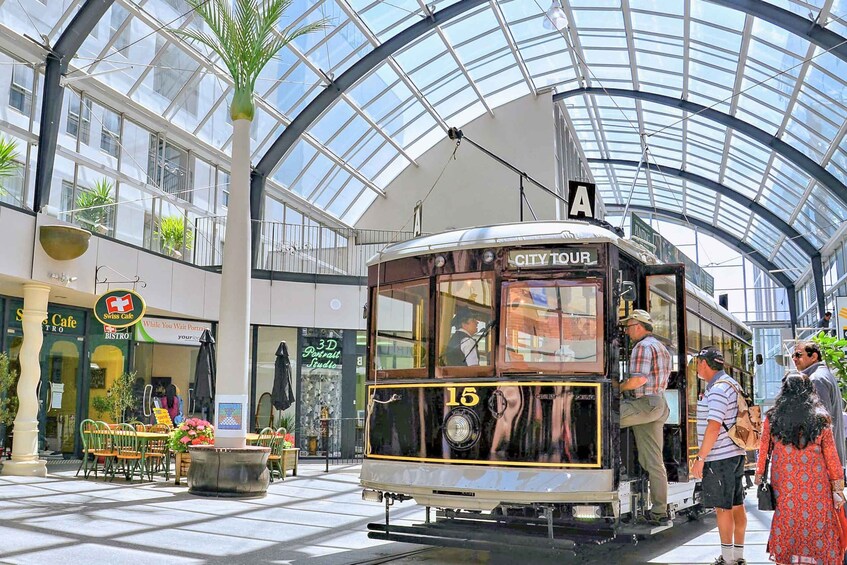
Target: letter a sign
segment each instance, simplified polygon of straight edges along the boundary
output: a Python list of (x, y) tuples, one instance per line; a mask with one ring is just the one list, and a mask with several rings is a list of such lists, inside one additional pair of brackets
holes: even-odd
[(596, 185), (593, 183), (571, 180), (568, 184), (568, 204), (567, 219), (588, 219), (595, 218), (596, 202)]

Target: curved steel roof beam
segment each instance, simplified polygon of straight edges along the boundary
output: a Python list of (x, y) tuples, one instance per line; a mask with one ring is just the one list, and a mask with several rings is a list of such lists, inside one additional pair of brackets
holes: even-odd
[(787, 143), (751, 124), (733, 116), (696, 103), (655, 93), (615, 88), (583, 87), (556, 94), (552, 98), (556, 101), (580, 95), (590, 94), (595, 95), (628, 98), (650, 102), (691, 112), (737, 131), (770, 148), (829, 190), (847, 207), (847, 187), (821, 165)]
[(823, 27), (817, 21), (813, 22), (804, 17), (762, 0), (707, 0), (708, 2), (743, 12), (768, 22), (804, 39), (821, 48), (827, 50), (840, 59), (847, 62), (847, 38)]
[[(699, 175), (671, 167), (667, 167), (652, 163), (641, 162), (640, 166), (667, 176), (671, 176), (692, 182), (734, 201), (742, 206), (751, 210), (754, 214), (768, 222), (788, 238), (798, 245), (811, 258), (820, 255), (819, 250), (805, 237), (793, 227), (776, 214), (755, 201), (722, 184)], [(630, 160), (589, 158), (589, 163), (607, 165), (622, 166), (634, 168), (639, 168), (639, 162)]]
[[(735, 237), (727, 232), (704, 221), (696, 218), (685, 217), (681, 213), (674, 211), (637, 205), (630, 205), (628, 209), (662, 217), (680, 225), (693, 225), (706, 232), (729, 247), (738, 250), (752, 262), (785, 288), (788, 301), (790, 323), (793, 329), (797, 324), (797, 306), (794, 282), (766, 257), (749, 245), (740, 241)], [(623, 210), (625, 205), (617, 204), (606, 205), (607, 210)]]
[(39, 136), (34, 194), (33, 209), (38, 211), (49, 202), (49, 195), (52, 178), (58, 139), (59, 127), (64, 97), (64, 88), (61, 78), (66, 72), (70, 61), (105, 13), (111, 6), (114, 0), (87, 0), (74, 16), (46, 58)]

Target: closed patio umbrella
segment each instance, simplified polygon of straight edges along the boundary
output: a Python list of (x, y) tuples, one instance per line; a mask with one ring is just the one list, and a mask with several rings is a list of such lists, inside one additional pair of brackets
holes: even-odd
[(291, 406), (294, 402), (294, 395), (291, 380), (291, 364), (288, 350), (286, 342), (282, 341), (279, 346), (276, 352), (276, 358), (274, 368), (274, 377), (273, 386), (271, 394), (273, 407), (279, 410), (284, 410)]
[(200, 348), (195, 373), (194, 397), (195, 405), (202, 414), (203, 418), (208, 420), (211, 414), (215, 390), (216, 363), (215, 348), (215, 341), (207, 328), (200, 337)]

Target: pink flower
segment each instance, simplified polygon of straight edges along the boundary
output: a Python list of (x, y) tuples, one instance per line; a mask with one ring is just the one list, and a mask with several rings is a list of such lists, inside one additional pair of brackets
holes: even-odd
[(178, 440), (184, 444), (188, 444), (191, 440), (192, 439), (188, 436), (184, 436)]

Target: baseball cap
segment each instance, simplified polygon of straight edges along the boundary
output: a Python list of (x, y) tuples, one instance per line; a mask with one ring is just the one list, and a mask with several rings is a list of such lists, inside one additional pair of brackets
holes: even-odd
[(698, 359), (703, 359), (717, 363), (723, 364), (725, 361), (722, 353), (717, 349), (713, 347), (707, 347), (702, 349), (694, 356)]
[(634, 320), (643, 323), (650, 324), (654, 324), (650, 315), (647, 311), (640, 309), (636, 309), (631, 312), (629, 316), (623, 319), (621, 322), (626, 322), (630, 320)]

